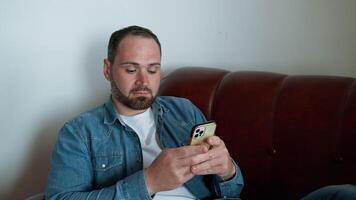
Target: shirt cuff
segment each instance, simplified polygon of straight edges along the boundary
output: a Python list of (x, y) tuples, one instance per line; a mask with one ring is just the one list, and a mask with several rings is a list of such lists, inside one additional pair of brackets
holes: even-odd
[(125, 199), (135, 199), (150, 200), (152, 199), (147, 189), (146, 184), (144, 179), (144, 175), (143, 170), (140, 170), (122, 180), (122, 184), (118, 184), (116, 185), (122, 188), (119, 188), (124, 195)]
[(236, 171), (234, 176), (228, 180), (224, 180), (223, 178), (219, 176), (215, 176), (218, 186), (219, 184), (220, 193), (221, 197), (238, 197), (242, 190), (243, 186), (243, 178), (240, 169), (236, 163), (232, 160), (233, 163), (235, 167), (235, 171)]

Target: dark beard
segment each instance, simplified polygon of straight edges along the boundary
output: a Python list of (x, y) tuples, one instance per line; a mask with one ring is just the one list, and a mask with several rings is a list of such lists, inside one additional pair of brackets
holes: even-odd
[(149, 97), (142, 96), (134, 98), (129, 98), (129, 96), (125, 96), (119, 89), (116, 85), (114, 81), (111, 81), (111, 89), (113, 97), (116, 99), (124, 105), (132, 109), (137, 110), (143, 110), (148, 108), (153, 104), (155, 97), (153, 97), (152, 92), (149, 88), (141, 86), (136, 87), (131, 90), (130, 93), (132, 92), (139, 91), (146, 91), (150, 92), (151, 96)]

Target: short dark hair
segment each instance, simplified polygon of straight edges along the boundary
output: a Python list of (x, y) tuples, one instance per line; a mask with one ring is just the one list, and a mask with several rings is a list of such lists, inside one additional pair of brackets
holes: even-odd
[(156, 35), (150, 30), (146, 28), (138, 26), (129, 26), (122, 29), (116, 31), (112, 33), (109, 41), (108, 48), (108, 52), (107, 57), (109, 61), (113, 63), (116, 55), (118, 46), (123, 39), (127, 36), (131, 35), (134, 36), (138, 36), (146, 38), (150, 38), (154, 39), (157, 44), (158, 44), (160, 52), (160, 55), (162, 55), (161, 49), (161, 45)]

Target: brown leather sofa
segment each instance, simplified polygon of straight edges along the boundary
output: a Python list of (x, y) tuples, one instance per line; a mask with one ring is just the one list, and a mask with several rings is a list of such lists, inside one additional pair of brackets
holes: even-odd
[(246, 71), (236, 72), (230, 72), (225, 70), (194, 67), (185, 67), (172, 72), (162, 80), (160, 94), (186, 97), (198, 106), (208, 118), (217, 121), (217, 135), (223, 138), (232, 156), (240, 166), (244, 176), (245, 184), (241, 197), (248, 200), (259, 199), (299, 199), (310, 192), (326, 185), (350, 183), (356, 184), (356, 83), (355, 78), (330, 76), (312, 76), (288, 75), (275, 73)]

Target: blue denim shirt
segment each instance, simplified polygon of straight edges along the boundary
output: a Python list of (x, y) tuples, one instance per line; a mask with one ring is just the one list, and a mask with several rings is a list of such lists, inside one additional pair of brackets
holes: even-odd
[[(53, 152), (51, 163), (51, 170), (48, 179), (46, 194), (46, 199), (143, 199), (152, 199), (148, 192), (144, 181), (142, 152), (139, 138), (131, 128), (120, 123), (111, 99), (104, 104), (90, 111), (81, 114), (65, 124), (61, 130)], [(157, 132), (161, 148), (174, 148), (188, 144), (191, 130), (194, 125), (205, 121), (203, 114), (189, 100), (175, 97), (157, 97), (152, 107), (157, 126)], [(239, 169), (236, 164), (237, 174), (230, 181), (224, 181), (218, 176), (213, 175), (205, 176), (196, 176), (184, 184), (187, 189), (199, 199), (219, 197), (238, 197), (243, 187), (243, 179)]]

